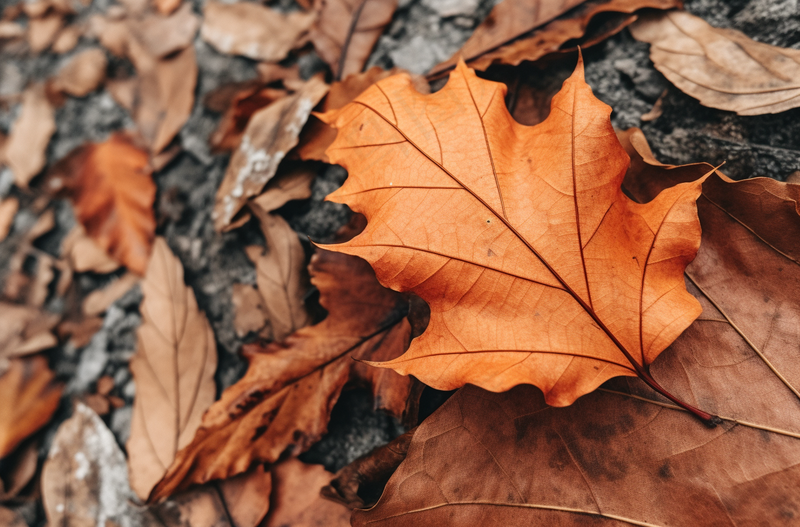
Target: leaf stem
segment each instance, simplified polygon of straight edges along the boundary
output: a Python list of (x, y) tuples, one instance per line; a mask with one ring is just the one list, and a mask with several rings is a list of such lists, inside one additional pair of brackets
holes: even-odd
[(691, 405), (677, 398), (661, 386), (652, 376), (649, 372), (649, 368), (644, 368), (634, 363), (638, 376), (647, 384), (656, 391), (682, 408), (696, 416), (699, 419), (709, 428), (714, 428), (723, 422), (718, 416), (710, 414)]

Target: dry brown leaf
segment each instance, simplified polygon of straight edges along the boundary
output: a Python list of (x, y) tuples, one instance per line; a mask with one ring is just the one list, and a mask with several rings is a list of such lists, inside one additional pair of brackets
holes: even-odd
[(0, 44), (5, 45), (9, 41), (17, 41), (23, 38), (26, 33), (25, 29), (22, 25), (10, 21), (2, 20), (0, 23)]
[[(412, 376), (435, 388), (449, 390), (470, 383), (498, 392), (523, 383), (539, 386), (551, 405), (566, 406), (614, 376), (638, 376), (671, 398), (648, 373), (649, 364), (701, 314), (700, 304), (684, 289), (683, 270), (695, 255), (701, 237), (695, 202), (700, 193), (700, 180), (673, 187), (645, 206), (631, 201), (620, 188), (629, 160), (609, 123), (611, 109), (593, 96), (580, 63), (553, 100), (551, 116), (533, 128), (515, 123), (504, 103), (505, 85), (481, 80), (461, 62), (443, 89), (430, 96), (416, 94), (407, 77), (395, 76), (379, 82), (347, 106), (322, 117), (340, 129), (328, 157), (349, 171), (347, 182), (327, 199), (346, 204), (369, 219), (365, 231), (349, 242), (324, 247), (365, 258), (373, 264), (380, 281), (396, 290), (416, 293), (431, 306), (430, 324), (403, 356), (381, 366)], [(699, 418), (711, 421), (713, 416), (693, 408)]]
[(258, 64), (256, 67), (259, 79), (262, 83), (267, 84), (278, 81), (297, 82), (301, 81), (298, 64), (296, 64), (291, 67), (285, 67), (272, 63), (264, 62)]
[(375, 504), (390, 477), (405, 458), (416, 429), (415, 427), (387, 444), (377, 448), (366, 455), (360, 457), (337, 472), (329, 484), (321, 489), (321, 495), (326, 498), (340, 503), (351, 509), (360, 508), (368, 508)]
[(149, 170), (147, 153), (133, 145), (125, 136), (117, 134), (102, 143), (89, 143), (75, 149), (52, 168), (47, 183), (49, 190), (67, 195), (74, 204), (76, 216), (87, 232), (107, 254), (137, 274), (144, 275), (155, 230), (153, 206), (156, 189)]
[[(682, 7), (683, 0), (585, 0), (579, 5), (574, 7), (556, 19), (539, 27), (532, 27), (530, 31), (495, 48), (487, 49), (479, 55), (467, 61), (470, 67), (484, 71), (493, 63), (517, 65), (524, 61), (534, 61), (545, 57), (549, 54), (563, 52), (561, 46), (570, 41), (570, 50), (576, 50), (575, 41), (585, 49), (617, 33), (637, 18), (631, 14), (645, 8), (666, 9)], [(447, 61), (436, 66), (431, 72), (431, 76), (437, 76), (453, 68), (466, 47)], [(593, 31), (587, 33), (591, 23), (596, 26)], [(601, 23), (597, 23), (601, 16), (605, 18)], [(509, 11), (508, 16), (517, 15)]]
[(59, 54), (63, 54), (68, 52), (75, 48), (84, 32), (84, 27), (77, 25), (69, 25), (61, 30), (53, 43), (51, 47), (52, 52)]
[(315, 9), (319, 11), (319, 17), (311, 31), (310, 38), (319, 56), (329, 64), (336, 80), (343, 79), (349, 75), (361, 73), (366, 62), (375, 44), (385, 28), (390, 22), (398, 4), (397, 0), (314, 0)]
[[(20, 494), (36, 474), (38, 465), (39, 441), (35, 440), (33, 441), (28, 441), (24, 446), (20, 447), (14, 455), (9, 457), (4, 460), (2, 473), (0, 473), (0, 502), (8, 501), (17, 498), (21, 498)], [(4, 523), (1, 511), (0, 513), (0, 525), (7, 527), (7, 523)]]
[(0, 506), (0, 524), (6, 527), (28, 527), (28, 525), (24, 519), (15, 511), (6, 507)]
[(95, 334), (99, 331), (103, 324), (103, 319), (96, 316), (94, 317), (83, 317), (76, 320), (72, 319), (67, 319), (58, 324), (57, 328), (57, 332), (60, 338), (64, 341), (68, 336), (72, 345), (76, 348), (81, 348), (87, 345)]
[(268, 317), (264, 307), (264, 302), (260, 293), (253, 286), (237, 283), (233, 283), (231, 302), (234, 308), (235, 313), (234, 318), (234, 328), (238, 337), (242, 338), (251, 332), (259, 332), (267, 326)]
[(284, 59), (291, 50), (301, 46), (305, 43), (308, 31), (316, 17), (316, 13), (306, 13), (297, 11), (286, 14), (255, 3), (241, 1), (231, 4), (210, 0), (205, 5), (201, 35), (204, 40), (222, 53), (240, 55), (256, 60), (278, 62)]
[(302, 164), (290, 168), (285, 172), (278, 175), (268, 182), (263, 193), (251, 200), (252, 206), (257, 207), (265, 211), (275, 211), (290, 201), (310, 198), (312, 194), (311, 185), (317, 173), (316, 166), (309, 164)]
[[(377, 81), (392, 75), (403, 72), (397, 68), (387, 71), (375, 66), (365, 72), (348, 75), (343, 81), (337, 81), (332, 84), (321, 109), (325, 112), (341, 108), (352, 101), (365, 90)], [(301, 135), (298, 151), (300, 159), (328, 162), (328, 158), (324, 151), (333, 143), (336, 136), (336, 130), (322, 122), (316, 117), (311, 117)], [(429, 86), (422, 77), (412, 76), (415, 82), (415, 86), (420, 93), (430, 93)]]
[(314, 107), (327, 92), (328, 86), (318, 77), (314, 77), (306, 83), (294, 94), (284, 97), (253, 114), (246, 128), (239, 147), (233, 154), (224, 179), (218, 190), (212, 215), (216, 230), (221, 231), (226, 229), (248, 199), (260, 193), (268, 181), (274, 176), (281, 161), (289, 151), (297, 144), (299, 134)]
[(134, 77), (122, 79), (110, 79), (106, 81), (106, 89), (120, 106), (129, 112), (133, 113), (136, 103), (138, 88), (138, 80)]
[(50, 525), (79, 526), (111, 525), (147, 527), (164, 527), (149, 510), (135, 505), (135, 496), (128, 485), (128, 473), (125, 458), (112, 433), (95, 413), (80, 401), (75, 407), (72, 417), (62, 423), (57, 431), (44, 466), (41, 479), (43, 505)]
[(712, 27), (703, 20), (684, 11), (671, 11), (666, 13), (651, 13), (644, 15), (630, 28), (635, 39), (651, 44), (650, 57), (658, 70), (682, 91), (699, 100), (702, 105), (735, 112), (740, 115), (757, 115), (780, 112), (800, 106), (800, 50), (781, 48), (758, 42), (735, 30)]
[(153, 57), (160, 59), (192, 46), (196, 34), (200, 24), (199, 18), (192, 12), (192, 3), (186, 2), (176, 11), (168, 16), (163, 16), (151, 14), (139, 19), (128, 20), (128, 26), (131, 34), (147, 51)]
[(0, 318), (4, 322), (0, 326), (0, 375), (8, 368), (7, 358), (31, 354), (57, 345), (57, 340), (50, 330), (58, 323), (59, 316), (44, 312), (34, 307), (0, 302)]
[(87, 235), (85, 230), (82, 225), (78, 224), (67, 235), (62, 242), (61, 253), (61, 258), (66, 258), (74, 271), (79, 272), (85, 272), (90, 271), (103, 274), (112, 272), (120, 267), (120, 263), (114, 260), (91, 238)]
[(64, 25), (64, 16), (60, 13), (52, 12), (40, 18), (33, 18), (29, 20), (27, 36), (30, 50), (34, 53), (40, 53), (48, 49), (54, 41)]
[(19, 443), (38, 430), (48, 422), (58, 406), (63, 388), (60, 384), (53, 382), (55, 375), (48, 367), (46, 358), (39, 356), (22, 359), (12, 359), (9, 369), (0, 377), (0, 401), (4, 401), (0, 408), (0, 459), (12, 452)]
[(89, 317), (97, 316), (105, 312), (112, 303), (119, 299), (140, 281), (140, 277), (132, 273), (126, 273), (103, 288), (93, 291), (87, 295), (82, 304), (82, 311), (84, 316)]
[(8, 235), (12, 227), (14, 218), (19, 208), (19, 200), (15, 197), (8, 197), (0, 201), (0, 241), (3, 241)]
[(350, 512), (345, 506), (320, 498), (320, 491), (334, 476), (320, 465), (305, 464), (295, 459), (289, 459), (272, 468), (273, 491), (270, 500), (270, 510), (262, 527), (350, 527)]
[(143, 300), (141, 307), (143, 322), (137, 332), (139, 348), (130, 365), (137, 387), (130, 436), (127, 445), (131, 486), (140, 498), (146, 499), (155, 484), (159, 481), (173, 461), (177, 452), (191, 442), (203, 414), (215, 399), (216, 389), (214, 378), (217, 361), (216, 345), (213, 332), (204, 314), (199, 310), (192, 290), (184, 285), (182, 264), (172, 253), (163, 238), (157, 238), (142, 286)]
[(267, 87), (251, 84), (233, 95), (217, 128), (209, 139), (209, 143), (215, 152), (231, 151), (236, 149), (240, 144), (247, 125), (254, 113), (287, 95), (286, 90)]
[(84, 97), (98, 88), (105, 79), (107, 61), (105, 53), (100, 48), (91, 48), (77, 54), (63, 67), (59, 70), (57, 75), (53, 80), (52, 88), (75, 97)]
[(11, 132), (3, 148), (5, 162), (14, 174), (15, 183), (21, 188), (27, 189), (29, 181), (44, 168), (46, 161), (46, 150), (51, 137), (56, 129), (54, 114), (54, 110), (48, 101), (44, 85), (40, 83), (27, 88), (23, 95), (21, 113), (12, 126)]
[(268, 317), (273, 340), (281, 341), (297, 330), (307, 325), (310, 319), (305, 307), (304, 298), (309, 283), (305, 267), (305, 254), (297, 234), (284, 219), (277, 215), (270, 214), (256, 206), (250, 206), (258, 218), (269, 248), (267, 254), (257, 254), (253, 261), (256, 266), (258, 292), (262, 298), (262, 306)]
[[(407, 303), (402, 296), (381, 287), (367, 263), (354, 257), (322, 251), (313, 256), (310, 266), (312, 282), (320, 290), (320, 302), (329, 312), (328, 317), (319, 324), (301, 329), (281, 343), (245, 345), (242, 350), (250, 364), (245, 376), (222, 394), (221, 398), (207, 412), (193, 442), (178, 454), (175, 462), (153, 493), (151, 500), (164, 497), (193, 484), (226, 477), (240, 473), (256, 462), (275, 462), (283, 455), (296, 455), (306, 450), (325, 433), (332, 408), (348, 379), (358, 380), (357, 359), (397, 356), (409, 343), (410, 327), (405, 317)], [(408, 409), (413, 412), (412, 379), (384, 369), (388, 376), (372, 377), (375, 405), (400, 418)]]

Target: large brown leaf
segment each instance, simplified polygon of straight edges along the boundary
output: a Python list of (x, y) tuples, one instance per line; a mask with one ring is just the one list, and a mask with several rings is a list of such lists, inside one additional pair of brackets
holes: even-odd
[(740, 115), (756, 115), (780, 112), (800, 106), (800, 50), (781, 48), (758, 42), (735, 30), (712, 27), (703, 20), (684, 11), (673, 11), (665, 13), (646, 14), (630, 28), (635, 39), (651, 44), (650, 56), (656, 68), (681, 90), (700, 101), (702, 105), (736, 112)]
[(398, 0), (315, 0), (315, 8), (319, 10), (319, 16), (310, 33), (310, 39), (321, 58), (329, 64), (336, 80), (340, 80), (352, 74), (357, 74), (361, 72), (375, 44), (385, 28), (390, 22), (398, 4)]
[(216, 389), (214, 378), (217, 362), (215, 338), (209, 323), (204, 314), (199, 310), (192, 290), (184, 285), (182, 264), (172, 253), (163, 238), (156, 238), (153, 253), (142, 285), (143, 299), (141, 310), (143, 321), (138, 331), (138, 349), (130, 364), (137, 388), (131, 425), (131, 434), (127, 444), (131, 486), (141, 499), (146, 499), (155, 484), (159, 481), (173, 461), (178, 450), (190, 443), (205, 411), (215, 401)]
[(551, 116), (535, 127), (516, 124), (504, 105), (505, 85), (481, 80), (461, 63), (444, 88), (430, 97), (416, 94), (406, 76), (396, 76), (379, 82), (346, 107), (322, 117), (340, 130), (327, 155), (350, 172), (344, 185), (328, 197), (364, 214), (369, 222), (364, 232), (347, 243), (325, 247), (368, 259), (382, 284), (396, 290), (413, 292), (430, 304), (431, 316), (427, 330), (402, 357), (381, 365), (414, 376), (434, 388), (448, 390), (470, 383), (499, 392), (525, 382), (542, 388), (549, 404), (565, 406), (614, 376), (639, 376), (658, 388), (647, 367), (702, 311), (683, 283), (683, 270), (694, 256), (701, 238), (695, 203), (701, 187), (697, 181), (670, 188), (646, 205), (634, 203), (619, 188), (630, 161), (609, 123), (610, 108), (595, 98), (584, 81), (582, 62), (553, 99)]
[(102, 143), (90, 143), (77, 148), (54, 166), (47, 182), (49, 190), (64, 193), (72, 200), (78, 219), (92, 238), (111, 256), (137, 274), (144, 274), (148, 259), (155, 229), (153, 206), (156, 188), (150, 174), (147, 153), (133, 145), (125, 136), (117, 134)]
[(54, 373), (49, 369), (45, 358), (39, 356), (25, 359), (13, 359), (8, 370), (0, 378), (0, 451), (0, 458), (6, 457), (22, 441), (47, 423), (57, 408), (63, 388), (60, 384), (54, 382)]
[[(721, 427), (707, 429), (635, 380), (616, 381), (565, 409), (548, 408), (537, 391), (523, 386), (499, 396), (466, 386), (418, 429), (405, 461), (390, 481), (378, 507), (355, 515), (354, 525), (437, 525), (446, 516), (448, 525), (573, 525), (583, 520), (603, 525), (793, 525), (800, 511), (800, 501), (792, 490), (800, 484), (800, 371), (796, 359), (800, 337), (800, 312), (796, 300), (800, 294), (800, 187), (762, 178), (734, 183), (716, 174), (706, 181), (698, 205), (704, 237), (697, 257), (685, 273), (704, 309), (703, 315), (653, 365), (654, 373), (724, 420)], [(637, 199), (648, 200), (666, 187), (705, 174), (704, 165), (674, 167), (657, 164), (638, 129), (621, 135), (634, 160), (624, 184)]]
[[(222, 394), (222, 398), (209, 409), (192, 443), (179, 452), (174, 463), (165, 477), (154, 490), (151, 499), (158, 499), (190, 485), (235, 475), (257, 462), (276, 462), (281, 455), (296, 455), (306, 450), (325, 433), (332, 409), (344, 385), (352, 378), (363, 379), (359, 372), (366, 367), (352, 359), (378, 359), (398, 356), (407, 346), (411, 330), (405, 316), (407, 304), (400, 294), (381, 288), (367, 262), (354, 257), (322, 251), (313, 256), (310, 268), (312, 282), (320, 289), (320, 303), (330, 311), (327, 318), (319, 324), (301, 329), (281, 343), (245, 345), (243, 351), (250, 364), (245, 376)], [(406, 411), (413, 381), (389, 371), (370, 368), (372, 376), (365, 379), (372, 385), (377, 406), (399, 417)]]
[[(431, 69), (430, 76), (438, 76), (453, 68), (461, 56), (472, 68), (484, 70), (494, 63), (518, 65), (523, 61), (534, 61), (560, 50), (562, 45), (570, 41), (574, 51), (574, 40), (583, 39), (579, 44), (586, 48), (616, 33), (635, 20), (634, 12), (646, 8), (668, 9), (682, 6), (682, 0), (584, 0), (580, 2), (560, 2), (569, 10), (560, 12), (558, 18), (552, 21), (543, 16), (545, 9), (527, 21), (528, 26), (525, 30), (521, 25), (526, 18), (520, 18), (520, 8), (530, 9), (532, 5), (541, 6), (544, 2), (524, 3), (507, 0), (497, 6), (482, 25), (475, 32), (461, 50), (448, 60)], [(598, 19), (600, 14), (607, 17), (591, 35), (587, 35), (587, 30), (592, 22)], [(498, 28), (504, 28), (508, 32), (504, 38)], [(547, 7), (554, 9), (559, 2)]]

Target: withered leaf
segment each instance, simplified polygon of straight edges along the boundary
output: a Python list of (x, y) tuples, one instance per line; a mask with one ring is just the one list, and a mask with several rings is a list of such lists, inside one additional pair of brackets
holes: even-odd
[(389, 478), (406, 457), (409, 446), (417, 428), (413, 428), (387, 444), (379, 447), (367, 454), (358, 458), (337, 472), (329, 484), (321, 489), (321, 495), (334, 501), (341, 503), (351, 509), (371, 507), (380, 495)]
[(281, 207), (290, 201), (310, 198), (312, 194), (311, 185), (316, 175), (317, 165), (304, 163), (297, 166), (291, 167), (268, 182), (263, 193), (251, 200), (253, 206), (265, 211), (273, 211)]
[[(405, 461), (390, 481), (377, 508), (354, 516), (354, 525), (400, 525), (412, 518), (415, 525), (433, 525), (448, 513), (448, 525), (507, 525), (511, 514), (519, 522), (554, 525), (576, 523), (579, 514), (603, 520), (603, 524), (688, 525), (732, 524), (741, 525), (791, 525), (800, 505), (796, 495), (784, 491), (800, 484), (800, 426), (797, 419), (800, 378), (795, 352), (800, 335), (800, 311), (795, 300), (800, 292), (800, 226), (800, 188), (762, 177), (735, 183), (718, 174), (706, 179), (698, 206), (704, 237), (697, 257), (685, 271), (691, 290), (703, 306), (703, 314), (652, 366), (665, 385), (684, 387), (694, 400), (721, 416), (723, 425), (713, 429), (701, 427), (677, 407), (666, 402), (637, 380), (619, 379), (565, 409), (547, 408), (536, 389), (520, 386), (504, 394), (490, 394), (473, 387), (464, 388), (419, 427)], [(706, 165), (668, 166), (655, 161), (640, 131), (633, 129), (620, 135), (633, 160), (624, 187), (643, 202), (678, 182), (692, 180), (705, 173)]]
[(390, 22), (398, 4), (398, 0), (315, 0), (315, 9), (319, 10), (319, 16), (310, 33), (310, 38), (317, 52), (324, 61), (328, 63), (336, 80), (342, 79), (351, 74), (357, 74), (361, 72), (375, 44), (385, 28)]
[(80, 39), (84, 32), (84, 28), (79, 25), (69, 25), (61, 30), (57, 36), (50, 49), (55, 53), (62, 54), (67, 53), (76, 47)]
[(1, 524), (7, 527), (29, 527), (25, 521), (18, 513), (11, 509), (4, 507), (0, 506), (0, 524)]
[(19, 200), (14, 197), (8, 197), (0, 201), (0, 241), (3, 241), (8, 235), (12, 226), (14, 218), (19, 208)]
[(234, 95), (217, 128), (209, 139), (210, 146), (216, 151), (232, 151), (238, 147), (250, 119), (254, 113), (288, 94), (285, 90), (267, 87), (260, 85), (249, 85)]
[(273, 339), (280, 341), (309, 323), (309, 316), (304, 303), (304, 296), (308, 286), (308, 280), (305, 268), (305, 254), (297, 235), (284, 219), (277, 215), (270, 214), (256, 205), (252, 207), (258, 218), (267, 242), (268, 250), (267, 254), (255, 254), (253, 260), (256, 267), (258, 291), (262, 298), (262, 306), (269, 319)]
[(161, 16), (152, 14), (139, 19), (129, 20), (128, 25), (132, 34), (144, 47), (150, 55), (159, 59), (191, 47), (200, 24), (198, 17), (193, 13), (191, 3), (187, 2), (182, 5), (180, 9), (168, 16)]
[(241, 1), (231, 4), (211, 0), (205, 4), (203, 23), (201, 29), (202, 38), (222, 53), (242, 55), (255, 60), (277, 62), (283, 60), (291, 50), (301, 46), (305, 42), (308, 32), (316, 17), (316, 13), (293, 12), (286, 14), (255, 3)]
[(482, 80), (461, 63), (442, 90), (428, 97), (415, 93), (407, 77), (396, 76), (381, 81), (343, 109), (322, 116), (340, 131), (327, 156), (348, 170), (348, 180), (327, 199), (345, 204), (368, 217), (366, 230), (349, 242), (324, 247), (362, 257), (372, 263), (380, 282), (396, 290), (413, 292), (430, 304), (431, 318), (425, 334), (413, 340), (405, 355), (381, 366), (414, 376), (436, 389), (449, 390), (471, 383), (493, 391), (504, 391), (522, 382), (540, 387), (550, 405), (565, 406), (615, 376), (638, 376), (663, 393), (647, 367), (701, 312), (700, 304), (685, 289), (682, 272), (696, 252), (701, 238), (695, 202), (700, 192), (700, 181), (671, 187), (645, 206), (628, 199), (619, 188), (630, 160), (615, 135), (609, 119), (610, 108), (592, 96), (580, 64), (553, 100), (551, 116), (534, 128), (515, 123), (504, 105), (505, 85)]
[(130, 364), (137, 388), (130, 435), (127, 445), (131, 486), (140, 498), (147, 499), (154, 485), (159, 481), (173, 461), (176, 453), (191, 441), (205, 411), (215, 399), (216, 387), (214, 380), (217, 358), (214, 334), (204, 314), (199, 310), (192, 290), (184, 285), (182, 264), (172, 253), (163, 238), (157, 238), (142, 286), (143, 300), (141, 307), (143, 322), (137, 332), (138, 348)]
[(299, 134), (314, 107), (327, 92), (328, 86), (318, 77), (314, 77), (293, 94), (282, 98), (253, 114), (248, 123), (238, 149), (234, 151), (224, 179), (217, 192), (213, 214), (215, 227), (219, 232), (230, 225), (234, 217), (241, 209), (248, 199), (260, 193), (266, 184), (275, 174), (278, 166), (288, 152), (297, 144)]
[(0, 327), (0, 374), (6, 371), (9, 365), (8, 358), (13, 357), (27, 355), (55, 346), (58, 342), (51, 330), (57, 324), (60, 317), (55, 314), (46, 313), (36, 307), (0, 302), (0, 318), (4, 322)]
[[(0, 472), (0, 502), (8, 501), (25, 497), (22, 493), (37, 473), (38, 462), (39, 440), (24, 442), (13, 455), (4, 459), (3, 468)], [(0, 525), (7, 526), (2, 516), (0, 511)]]
[(3, 154), (5, 162), (14, 174), (15, 183), (23, 189), (27, 188), (30, 180), (44, 168), (46, 160), (46, 149), (52, 136), (56, 129), (54, 114), (54, 110), (47, 99), (44, 85), (40, 83), (32, 86), (25, 90), (22, 101), (22, 109), (18, 118), (12, 126), (10, 134), (3, 148)]
[(74, 150), (54, 166), (48, 179), (48, 188), (52, 191), (66, 194), (73, 202), (77, 217), (90, 237), (113, 258), (137, 274), (144, 274), (155, 229), (155, 220), (153, 210), (156, 189), (149, 170), (147, 153), (133, 145), (125, 136), (118, 134), (102, 143), (88, 143)]
[[(329, 312), (328, 317), (319, 324), (301, 329), (281, 343), (245, 345), (242, 350), (250, 364), (245, 376), (221, 395), (204, 416), (203, 423), (191, 444), (178, 453), (175, 462), (151, 496), (153, 500), (169, 495), (192, 484), (232, 476), (259, 462), (275, 462), (282, 455), (296, 455), (306, 450), (325, 433), (332, 408), (346, 382), (356, 375), (354, 359), (395, 357), (404, 350), (410, 337), (410, 328), (404, 316), (408, 305), (401, 295), (380, 287), (368, 264), (361, 259), (322, 250), (313, 257), (310, 266), (312, 282), (320, 290), (320, 302)], [(372, 378), (376, 405), (399, 417), (406, 410), (413, 380), (383, 369), (389, 375)]]
[(495, 6), (484, 21), (476, 28), (471, 36), (450, 61), (437, 66), (431, 72), (432, 76), (444, 70), (454, 67), (460, 57), (466, 62), (470, 62), (484, 54), (500, 47), (536, 28), (549, 22), (573, 8), (585, 2), (587, 0), (504, 0)]
[(800, 50), (781, 48), (758, 42), (735, 30), (712, 27), (703, 20), (684, 11), (671, 11), (666, 13), (652, 13), (644, 15), (630, 28), (635, 39), (651, 44), (650, 56), (657, 69), (682, 91), (699, 100), (702, 105), (736, 112), (740, 115), (757, 115), (780, 112), (800, 106)]
[(56, 12), (51, 12), (41, 17), (33, 18), (29, 20), (27, 33), (28, 43), (31, 51), (35, 53), (40, 53), (48, 49), (54, 41), (64, 25), (64, 18), (63, 14)]
[(107, 61), (105, 53), (100, 48), (90, 48), (72, 57), (68, 63), (60, 69), (53, 82), (54, 89), (76, 97), (84, 97), (99, 87), (105, 79)]
[(273, 490), (270, 500), (270, 510), (264, 523), (264, 527), (346, 527), (350, 525), (350, 511), (342, 505), (320, 498), (320, 491), (334, 476), (320, 465), (309, 465), (295, 459), (289, 459), (272, 467)]
[(60, 384), (53, 382), (55, 375), (48, 367), (46, 358), (39, 356), (28, 358), (11, 360), (9, 369), (0, 377), (0, 399), (3, 403), (0, 407), (0, 459), (13, 451), (18, 444), (47, 423), (57, 408), (63, 388)]
[(103, 288), (93, 291), (86, 296), (82, 304), (82, 311), (84, 316), (91, 317), (99, 315), (106, 311), (110, 305), (119, 299), (140, 281), (140, 277), (132, 273), (126, 273)]
[[(375, 66), (365, 72), (348, 75), (344, 80), (332, 83), (324, 101), (322, 111), (325, 112), (341, 108), (352, 101), (365, 90), (376, 82), (389, 76), (402, 72), (403, 71), (396, 68), (388, 71)], [(325, 151), (333, 142), (336, 136), (336, 130), (322, 122), (316, 117), (311, 117), (301, 135), (298, 152), (301, 159), (310, 160), (329, 161)], [(415, 86), (420, 93), (430, 93), (429, 85), (423, 78), (411, 76), (415, 81)]]
[(231, 300), (235, 313), (233, 325), (238, 337), (243, 337), (251, 332), (259, 332), (267, 326), (268, 316), (264, 308), (264, 301), (261, 295), (257, 289), (250, 285), (239, 283), (234, 283), (232, 289)]
[[(562, 45), (580, 39), (583, 48), (595, 44), (619, 31), (637, 18), (631, 14), (639, 10), (648, 8), (665, 9), (682, 7), (682, 0), (588, 0), (574, 7), (557, 18), (543, 25), (531, 27), (529, 31), (496, 47), (487, 49), (467, 61), (470, 67), (480, 70), (484, 70), (494, 63), (518, 65), (523, 61), (534, 61), (561, 50)], [(466, 44), (462, 50), (447, 61), (434, 67), (430, 75), (437, 76), (454, 67), (462, 53), (468, 53)], [(609, 19), (602, 26), (597, 35), (593, 35), (587, 39), (587, 27), (602, 15)], [(516, 16), (517, 12), (507, 11), (504, 16)]]
[(87, 235), (85, 230), (82, 225), (78, 224), (69, 232), (62, 242), (61, 255), (68, 260), (70, 266), (77, 272), (85, 272), (90, 271), (103, 274), (112, 272), (119, 268), (120, 264), (109, 256), (94, 240)]

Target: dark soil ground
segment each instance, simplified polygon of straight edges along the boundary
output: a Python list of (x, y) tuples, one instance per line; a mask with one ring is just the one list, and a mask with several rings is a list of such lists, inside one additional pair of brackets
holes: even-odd
[[(671, 85), (649, 62), (648, 45), (634, 41), (626, 30), (602, 44), (585, 51), (586, 78), (598, 97), (613, 107), (612, 121), (617, 128), (642, 127), (659, 161), (674, 163), (705, 161), (716, 165), (725, 162), (724, 172), (735, 179), (764, 176), (782, 180), (800, 168), (800, 109), (758, 117), (741, 117), (729, 112), (706, 108)], [(206, 141), (221, 117), (202, 107), (203, 96), (223, 83), (256, 78), (255, 61), (218, 54), (198, 37), (195, 43), (199, 72), (194, 112), (178, 138), (185, 151), (154, 176), (158, 187), (157, 207), (158, 235), (164, 236), (185, 267), (186, 282), (192, 287), (216, 334), (219, 355), (218, 386), (220, 391), (240, 378), (246, 366), (237, 353), (243, 342), (234, 332), (231, 289), (233, 282), (255, 283), (255, 272), (244, 251), (245, 245), (264, 242), (254, 221), (226, 235), (214, 232), (211, 211), (216, 191), (228, 163), (228, 156), (211, 154)], [(115, 393), (127, 403), (105, 418), (123, 448), (128, 435), (135, 387), (127, 363), (135, 350), (141, 295), (137, 286), (106, 312), (103, 327), (82, 350), (66, 345), (47, 352), (52, 367), (69, 386), (59, 411), (44, 433), (41, 456), (45, 456), (56, 428), (71, 412), (71, 397), (90, 390), (101, 375), (111, 375), (116, 381)], [(461, 0), (462, 12), (456, 16), (440, 17), (443, 0), (404, 0), (369, 62), (386, 68), (396, 65), (421, 74), (456, 51), (491, 8), (492, 0)], [(387, 416), (373, 413), (369, 393), (358, 390), (345, 392), (335, 408), (329, 434), (301, 459), (321, 463), (333, 472), (360, 455), (400, 434), (402, 427)], [(686, 9), (716, 26), (736, 29), (759, 41), (784, 47), (800, 48), (800, 11), (797, 0), (686, 0)], [(48, 149), (48, 165), (85, 142), (104, 140), (113, 131), (133, 126), (130, 116), (103, 90), (81, 99), (70, 98), (56, 113), (57, 129)], [(288, 205), (279, 211), (296, 231), (318, 241), (330, 236), (348, 218), (348, 212), (338, 205), (323, 202), (323, 198), (342, 183), (347, 175), (341, 167), (330, 166), (321, 169), (310, 200)], [(80, 50), (97, 44), (85, 39), (67, 56), (0, 53), (0, 96), (19, 92), (30, 82), (52, 76), (59, 66)], [(23, 205), (8, 239), (0, 244), (0, 281), (4, 280), (11, 253), (36, 216), (24, 207), (33, 197), (12, 187), (13, 176), (6, 168), (0, 172), (0, 196), (19, 195)], [(75, 222), (70, 203), (58, 202), (56, 229), (36, 242), (39, 249), (58, 257), (61, 240)], [(574, 68), (574, 62), (539, 71), (535, 82), (560, 84)], [(118, 277), (86, 274), (75, 277), (86, 293)], [(305, 78), (325, 67), (312, 51), (299, 60)], [(21, 510), (30, 525), (44, 525), (42, 506), (30, 503)], [(644, 124), (640, 119), (666, 89), (662, 117)], [(0, 108), (0, 130), (7, 133), (20, 108)], [(80, 20), (108, 8), (111, 0), (95, 0), (92, 6), (77, 16)], [(131, 65), (110, 56), (110, 70), (131, 69)], [(56, 301), (46, 306), (55, 312), (65, 308)], [(203, 0), (194, 0), (196, 12), (202, 13)], [(282, 7), (291, 8), (291, 0), (281, 0)], [(3, 7), (16, 2), (2, 0)]]

